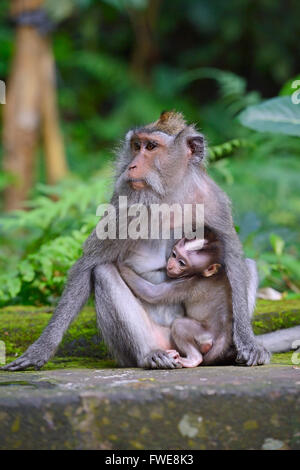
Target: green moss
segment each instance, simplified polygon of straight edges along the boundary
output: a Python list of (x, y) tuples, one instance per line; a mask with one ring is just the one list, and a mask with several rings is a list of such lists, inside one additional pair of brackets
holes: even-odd
[(288, 300), (276, 301), (258, 300), (255, 314), (252, 323), (255, 334), (261, 334), (277, 330), (279, 329), (292, 327), (300, 324), (300, 299), (292, 299)]
[[(52, 316), (52, 309), (48, 308), (40, 308), (17, 306), (0, 309), (0, 340), (5, 341), (6, 351), (6, 355), (19, 355), (26, 350), (28, 346), (34, 342), (40, 335)], [(67, 331), (58, 350), (57, 355), (62, 357), (69, 356), (108, 358), (107, 349), (100, 337), (96, 322), (96, 316), (93, 308), (86, 307), (80, 314)]]
[[(11, 306), (0, 309), (0, 340), (5, 342), (7, 356), (18, 356), (26, 350), (28, 346), (34, 342), (40, 335), (44, 328), (50, 320), (53, 310), (48, 307)], [(96, 322), (96, 317), (94, 309), (90, 307), (86, 307), (72, 324), (66, 333), (60, 346), (57, 352), (57, 356), (61, 358), (66, 357), (71, 358), (82, 357), (102, 359), (109, 359), (107, 349), (100, 337)], [(275, 330), (294, 326), (300, 324), (300, 299), (289, 299), (291, 300), (274, 301), (258, 300), (257, 307), (253, 322), (253, 327), (255, 334), (260, 334)]]
[[(109, 359), (105, 360), (92, 357), (66, 357), (56, 356), (46, 364), (43, 368), (43, 370), (68, 369), (76, 368), (85, 369), (98, 369), (113, 368), (117, 367), (116, 361)], [(8, 363), (14, 360), (16, 358), (13, 356), (7, 356), (6, 361)]]
[(287, 353), (273, 354), (271, 360), (271, 364), (280, 365), (294, 365), (291, 360), (292, 358), (293, 352), (285, 352)]
[(255, 314), (272, 313), (277, 312), (296, 311), (300, 312), (300, 299), (285, 299), (276, 301), (272, 300), (264, 300), (260, 299), (257, 301), (256, 310)]

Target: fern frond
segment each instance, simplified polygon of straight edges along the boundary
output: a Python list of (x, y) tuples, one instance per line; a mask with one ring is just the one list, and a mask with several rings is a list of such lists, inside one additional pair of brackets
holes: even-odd
[(233, 139), (222, 144), (210, 147), (209, 146), (208, 153), (208, 158), (210, 163), (215, 162), (223, 158), (225, 158), (229, 155), (235, 152), (235, 151), (240, 148), (251, 147), (255, 146), (253, 142), (246, 139)]

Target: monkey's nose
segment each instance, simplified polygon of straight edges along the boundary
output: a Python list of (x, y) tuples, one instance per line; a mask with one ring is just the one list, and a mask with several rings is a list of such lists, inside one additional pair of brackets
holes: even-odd
[(132, 165), (128, 167), (128, 169), (129, 171), (135, 169), (136, 167), (136, 165)]

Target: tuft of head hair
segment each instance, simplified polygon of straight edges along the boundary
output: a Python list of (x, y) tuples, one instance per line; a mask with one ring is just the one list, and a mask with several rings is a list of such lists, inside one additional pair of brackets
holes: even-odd
[(186, 251), (195, 251), (200, 250), (203, 248), (204, 244), (204, 239), (196, 239), (189, 241), (185, 243), (185, 247)]
[(182, 113), (177, 112), (173, 111), (163, 111), (160, 116), (158, 120), (145, 127), (152, 128), (170, 135), (176, 135), (182, 131), (187, 125)]

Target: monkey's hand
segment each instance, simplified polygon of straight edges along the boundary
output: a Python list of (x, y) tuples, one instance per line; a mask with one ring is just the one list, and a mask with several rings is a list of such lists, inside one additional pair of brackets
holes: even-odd
[(236, 362), (241, 365), (253, 366), (257, 365), (261, 365), (269, 363), (271, 355), (269, 351), (261, 344), (258, 343), (255, 339), (244, 344), (242, 344), (239, 342), (236, 344), (237, 352)]
[(30, 367), (34, 367), (38, 371), (50, 358), (53, 354), (53, 349), (48, 348), (45, 344), (42, 347), (37, 341), (31, 345), (21, 356), (12, 362), (2, 367), (1, 366), (1, 370), (15, 371), (22, 370), (26, 369)]
[(181, 368), (182, 366), (181, 364), (177, 362), (177, 360), (169, 355), (167, 351), (161, 350), (160, 349), (152, 351), (144, 357), (143, 364), (141, 364), (141, 367), (143, 367), (147, 369), (168, 369)]
[(125, 264), (119, 263), (118, 261), (117, 266), (117, 267), (123, 279), (126, 281), (126, 278), (132, 279), (135, 275), (136, 276), (138, 275), (130, 268)]

